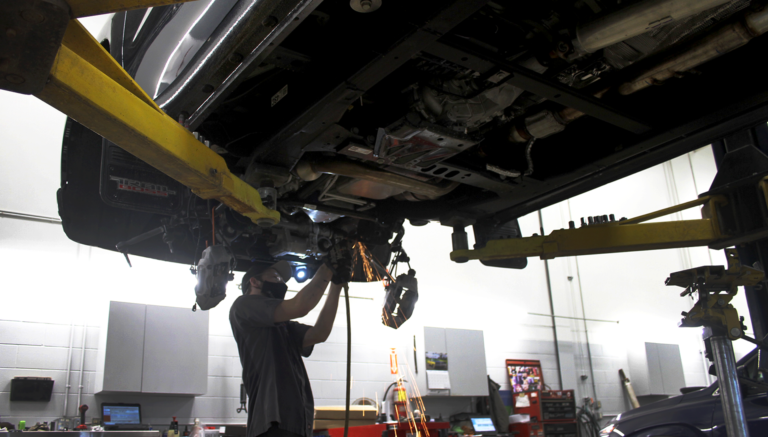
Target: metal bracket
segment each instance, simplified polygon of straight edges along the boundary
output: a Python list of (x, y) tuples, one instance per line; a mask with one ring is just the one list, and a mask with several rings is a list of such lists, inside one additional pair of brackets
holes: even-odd
[(736, 249), (725, 250), (728, 263), (727, 271), (724, 266), (705, 266), (673, 273), (665, 281), (665, 285), (684, 287), (681, 297), (698, 293), (698, 300), (691, 310), (681, 313), (684, 317), (679, 324), (680, 327), (694, 327), (705, 326), (711, 329), (714, 335), (723, 335), (732, 340), (744, 337), (744, 327), (736, 309), (729, 303), (737, 293), (739, 286), (753, 286), (759, 284), (765, 277), (763, 271), (750, 267), (741, 265)]
[(63, 0), (3, 0), (0, 4), (0, 31), (3, 35), (0, 39), (0, 89), (23, 94), (33, 94), (42, 90), (46, 83), (70, 19), (70, 6)]

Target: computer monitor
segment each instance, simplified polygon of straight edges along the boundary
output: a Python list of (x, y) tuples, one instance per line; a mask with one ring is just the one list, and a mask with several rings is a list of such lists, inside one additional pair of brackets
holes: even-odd
[(496, 433), (497, 431), (490, 417), (474, 417), (470, 419), (474, 430), (477, 433)]
[(141, 424), (141, 413), (140, 404), (107, 403), (103, 403), (101, 406), (102, 414), (102, 424), (106, 426), (117, 425), (136, 425)]

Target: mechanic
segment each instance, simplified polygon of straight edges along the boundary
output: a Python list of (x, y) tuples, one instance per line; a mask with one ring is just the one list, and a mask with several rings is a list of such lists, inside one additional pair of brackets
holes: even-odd
[[(301, 356), (308, 357), (311, 353), (314, 345), (325, 341), (331, 332), (337, 310), (341, 290), (351, 277), (351, 268), (349, 260), (336, 260), (334, 271), (323, 263), (309, 283), (291, 299), (284, 299), (287, 288), (286, 282), (291, 276), (291, 265), (284, 260), (269, 266), (262, 265), (251, 268), (243, 277), (242, 284), (243, 295), (236, 299), (230, 310), (230, 322), (239, 351), (243, 372), (243, 379), (248, 395), (247, 437), (263, 436), (268, 437), (311, 437), (313, 429), (314, 401), (309, 380)], [(306, 316), (319, 302), (328, 285), (332, 281), (326, 301), (314, 326), (305, 325), (291, 320)]]

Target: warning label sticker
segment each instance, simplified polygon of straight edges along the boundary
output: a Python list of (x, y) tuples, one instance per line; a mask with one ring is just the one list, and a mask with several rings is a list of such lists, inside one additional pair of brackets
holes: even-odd
[(123, 178), (114, 176), (110, 176), (110, 180), (116, 181), (118, 190), (128, 191), (162, 197), (167, 197), (176, 193), (175, 191), (171, 190), (166, 186)]
[(279, 90), (276, 94), (272, 96), (271, 101), (271, 106), (274, 106), (287, 95), (288, 91), (288, 86), (287, 83), (284, 87)]
[(351, 152), (366, 155), (372, 153), (372, 150), (367, 148), (356, 146), (350, 146), (347, 150)]

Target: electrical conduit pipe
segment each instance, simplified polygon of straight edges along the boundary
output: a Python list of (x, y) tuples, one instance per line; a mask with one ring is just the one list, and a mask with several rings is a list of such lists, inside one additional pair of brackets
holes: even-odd
[(64, 401), (62, 418), (67, 418), (68, 399), (69, 391), (71, 386), (70, 381), (72, 351), (74, 336), (74, 324), (70, 324), (70, 331), (68, 352), (67, 365), (67, 371)]
[[(84, 369), (85, 351), (86, 343), (87, 327), (84, 323), (83, 327), (82, 346), (80, 369), (79, 387), (77, 404), (79, 409), (81, 404), (82, 394), (84, 385), (83, 384)], [(80, 425), (84, 425), (82, 422)]]

